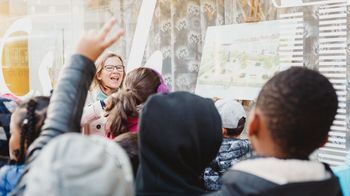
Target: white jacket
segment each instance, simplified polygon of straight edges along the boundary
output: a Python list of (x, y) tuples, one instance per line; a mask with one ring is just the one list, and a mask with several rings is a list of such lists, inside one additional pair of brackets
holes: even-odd
[(105, 127), (106, 119), (104, 116), (104, 109), (103, 109), (100, 101), (96, 100), (94, 100), (92, 95), (91, 92), (89, 92), (86, 100), (82, 117), (81, 122), (82, 133), (85, 135), (97, 135), (104, 136), (105, 134)]

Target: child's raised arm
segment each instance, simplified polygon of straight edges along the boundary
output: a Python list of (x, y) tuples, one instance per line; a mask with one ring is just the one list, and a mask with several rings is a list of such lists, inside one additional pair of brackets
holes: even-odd
[(80, 122), (87, 93), (96, 70), (94, 62), (104, 50), (110, 46), (120, 38), (124, 30), (120, 30), (110, 38), (106, 37), (115, 23), (115, 19), (111, 19), (98, 31), (90, 31), (83, 35), (77, 45), (76, 54), (72, 56), (70, 62), (63, 70), (54, 92), (52, 96), (48, 110), (47, 117), (40, 136), (30, 147), (27, 154), (27, 158), (24, 175), (23, 175), (16, 188), (12, 194), (18, 195), (22, 195), (26, 185), (26, 173), (30, 170), (31, 166), (43, 147), (53, 139), (58, 136), (67, 132), (80, 132)]

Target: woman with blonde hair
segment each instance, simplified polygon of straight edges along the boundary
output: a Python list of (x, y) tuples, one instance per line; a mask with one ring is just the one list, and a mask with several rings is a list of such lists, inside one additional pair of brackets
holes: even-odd
[(103, 136), (105, 135), (104, 124), (105, 121), (103, 115), (104, 114), (105, 100), (109, 96), (118, 91), (122, 86), (125, 75), (124, 62), (120, 56), (111, 52), (109, 52), (97, 61), (96, 66), (96, 73), (93, 79), (86, 101), (83, 115), (81, 123), (82, 129), (83, 134), (88, 135), (94, 134)]
[(89, 91), (89, 96), (87, 102), (91, 100), (90, 104), (96, 101), (104, 100), (113, 93), (117, 92), (121, 88), (125, 75), (124, 62), (120, 56), (111, 52), (109, 52), (101, 58), (96, 64), (96, 73), (95, 75)]

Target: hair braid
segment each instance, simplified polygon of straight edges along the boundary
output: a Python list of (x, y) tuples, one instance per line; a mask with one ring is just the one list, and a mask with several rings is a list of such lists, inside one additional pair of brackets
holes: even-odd
[(36, 115), (36, 110), (37, 102), (34, 100), (30, 100), (32, 101), (29, 101), (27, 109), (28, 128), (27, 130), (25, 140), (26, 138), (26, 145), (28, 146), (34, 141), (35, 127), (37, 122)]
[(29, 146), (34, 139), (33, 134), (35, 127), (36, 122), (35, 113), (37, 103), (34, 99), (30, 99), (28, 103), (26, 108), (27, 110), (25, 117), (25, 118), (22, 122), (21, 130), (20, 137), (21, 135), (20, 142), (20, 149), (19, 154), (17, 158), (18, 159), (18, 163), (24, 163), (25, 159), (25, 148)]

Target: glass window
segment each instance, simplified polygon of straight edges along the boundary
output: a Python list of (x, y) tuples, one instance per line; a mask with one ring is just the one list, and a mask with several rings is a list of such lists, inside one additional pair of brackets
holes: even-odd
[[(18, 96), (22, 96), (28, 93), (47, 93), (56, 84), (59, 72), (74, 50), (74, 46), (79, 37), (85, 30), (101, 27), (104, 22), (112, 16), (117, 18), (118, 24), (116, 28), (124, 28), (126, 32), (122, 40), (109, 49), (121, 55), (127, 65), (136, 67), (145, 64), (150, 57), (157, 51), (161, 52), (162, 72), (168, 85), (174, 90), (183, 90), (195, 93), (198, 73), (200, 71), (203, 48), (205, 43), (207, 28), (211, 26), (217, 26), (279, 20), (284, 21), (292, 21), (297, 25), (293, 31), (284, 31), (286, 38), (294, 37), (292, 45), (278, 45), (278, 55), (281, 67), (298, 66), (304, 66), (318, 70), (329, 78), (337, 90), (340, 102), (338, 113), (330, 134), (330, 139), (326, 146), (317, 153), (316, 158), (337, 166), (343, 162), (346, 151), (350, 149), (348, 85), (348, 37), (347, 28), (349, 24), (348, 20), (348, 2), (343, 0), (239, 0), (101, 0), (1, 0), (0, 4), (0, 47), (1, 67), (0, 75), (3, 80), (0, 84), (1, 92), (11, 92)], [(258, 66), (271, 63), (268, 59), (264, 59)], [(270, 74), (262, 74), (263, 79), (268, 79)], [(144, 47), (141, 41), (146, 41)], [(139, 15), (145, 13), (144, 17)]]

